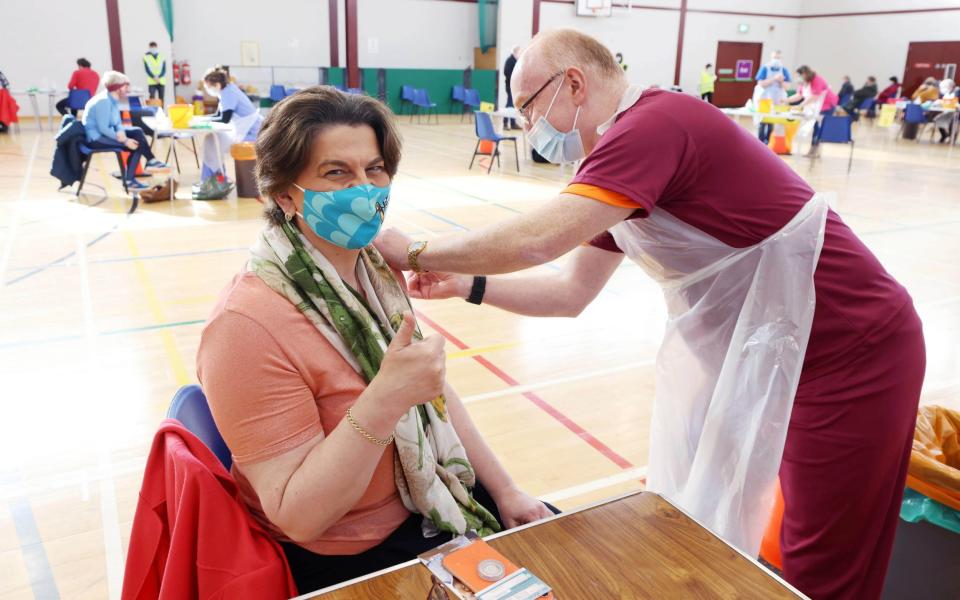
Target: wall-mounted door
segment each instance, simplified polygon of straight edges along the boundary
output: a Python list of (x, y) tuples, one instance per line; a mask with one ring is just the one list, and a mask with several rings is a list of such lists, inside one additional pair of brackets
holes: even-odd
[(927, 77), (933, 77), (938, 80), (949, 78), (956, 81), (957, 75), (957, 66), (960, 62), (960, 41), (951, 41), (947, 42), (910, 42), (903, 80), (903, 94), (909, 96), (918, 88)]
[(734, 42), (720, 41), (717, 46), (716, 71), (718, 78), (716, 82), (713, 103), (719, 107), (740, 107), (745, 105), (746, 101), (752, 97), (755, 84), (754, 78), (759, 69), (762, 53), (762, 43), (750, 42)]

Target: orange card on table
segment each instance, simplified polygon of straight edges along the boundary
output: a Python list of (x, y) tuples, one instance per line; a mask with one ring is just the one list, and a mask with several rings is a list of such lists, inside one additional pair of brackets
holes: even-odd
[[(503, 564), (505, 570), (502, 579), (519, 570), (519, 567), (511, 562), (481, 539), (477, 539), (467, 546), (454, 551), (449, 554), (442, 559), (443, 566), (461, 582), (475, 593), (488, 587), (496, 582), (484, 579), (480, 576), (478, 567), (483, 560), (494, 560)], [(541, 597), (552, 600), (553, 596), (552, 592)]]

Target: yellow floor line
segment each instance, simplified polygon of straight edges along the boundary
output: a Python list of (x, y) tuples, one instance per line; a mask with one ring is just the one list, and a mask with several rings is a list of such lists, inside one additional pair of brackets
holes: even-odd
[[(170, 369), (178, 386), (186, 385), (192, 381), (176, 343), (172, 331), (162, 329), (159, 333)], [(146, 299), (155, 324), (161, 324), (166, 322), (165, 314), (161, 303), (144, 264), (139, 260), (135, 260), (133, 263), (137, 278)], [(128, 231), (122, 231), (131, 255), (135, 258), (140, 256), (136, 242), (132, 234)], [(103, 169), (99, 169), (108, 196), (114, 187)]]
[[(178, 386), (189, 384), (191, 380), (179, 350), (176, 346), (173, 334), (168, 330), (160, 330), (160, 334), (168, 363)], [(166, 323), (166, 318), (162, 306), (145, 266), (142, 261), (136, 259), (133, 263), (138, 280), (146, 298), (149, 309), (156, 324)], [(131, 256), (136, 257), (140, 256), (134, 237), (129, 231), (123, 231)]]
[(470, 348), (449, 353), (447, 356), (448, 359), (453, 359), (457, 358), (470, 357), (482, 354), (486, 354), (519, 346), (520, 342), (513, 342), (503, 343), (480, 347)]

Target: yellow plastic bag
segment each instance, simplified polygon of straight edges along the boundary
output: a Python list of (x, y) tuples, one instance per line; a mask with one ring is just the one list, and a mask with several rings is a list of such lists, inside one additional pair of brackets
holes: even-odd
[(919, 409), (907, 479), (907, 486), (928, 497), (956, 510), (960, 510), (960, 413), (938, 406), (923, 406)]
[(892, 104), (885, 104), (880, 107), (880, 113), (876, 123), (877, 126), (882, 127), (888, 127), (893, 126), (896, 112), (896, 106)]
[(480, 112), (486, 112), (491, 113), (495, 110), (495, 106), (493, 103), (481, 101), (480, 106)]

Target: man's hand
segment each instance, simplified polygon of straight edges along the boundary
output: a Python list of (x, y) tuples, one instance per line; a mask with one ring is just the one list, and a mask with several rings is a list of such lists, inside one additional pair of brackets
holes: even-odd
[(374, 242), (375, 246), (383, 256), (390, 267), (403, 271), (411, 270), (408, 261), (407, 252), (409, 246), (414, 240), (394, 227), (381, 232)]
[(407, 282), (409, 296), (418, 299), (441, 299), (457, 297), (465, 299), (469, 296), (472, 286), (473, 278), (470, 276), (445, 273), (427, 272), (413, 275)]

